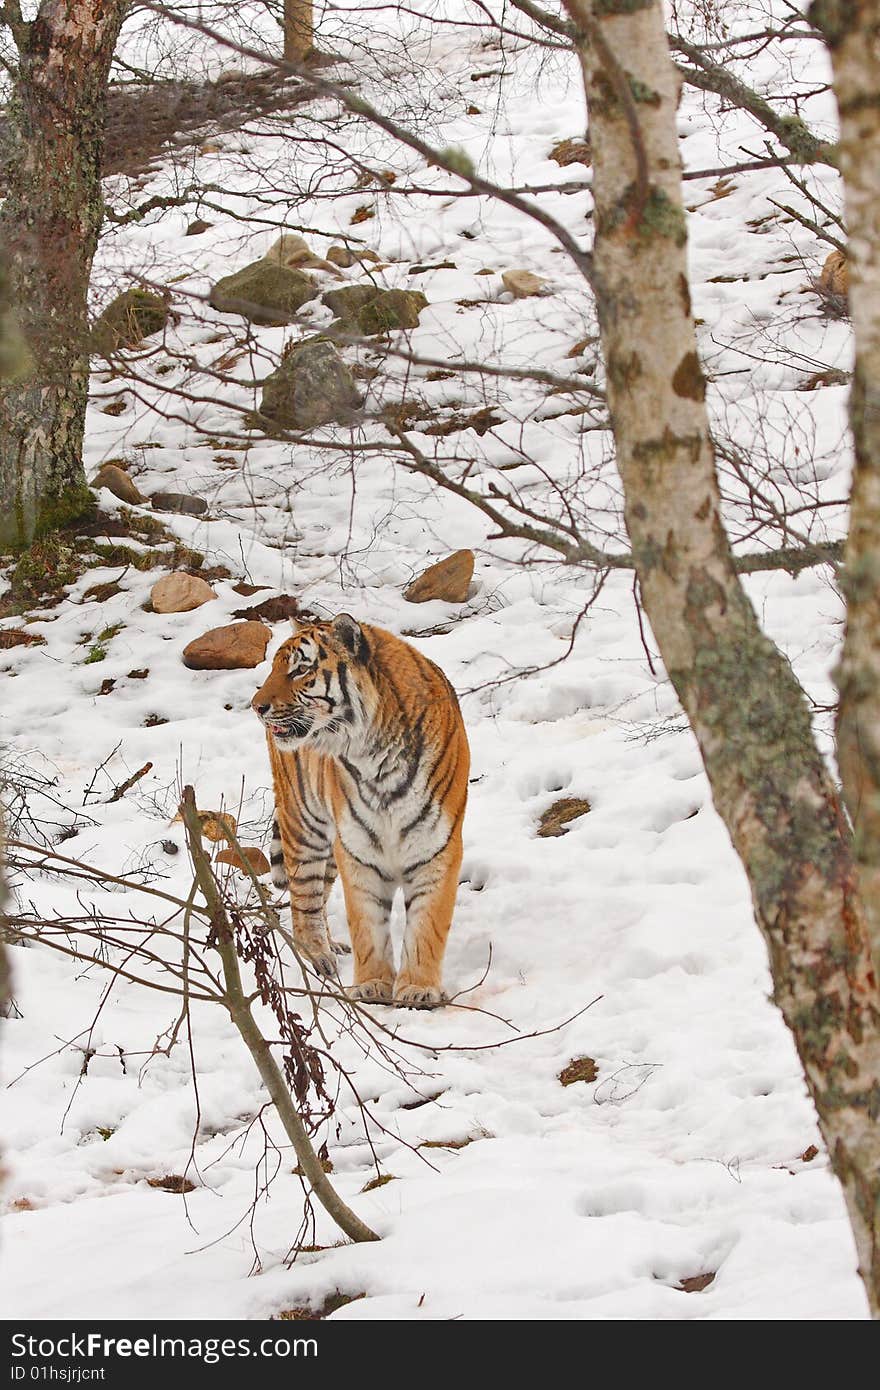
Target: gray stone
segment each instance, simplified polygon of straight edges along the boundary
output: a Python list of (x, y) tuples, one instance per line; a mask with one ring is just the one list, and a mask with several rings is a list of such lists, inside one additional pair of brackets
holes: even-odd
[(237, 313), (255, 323), (270, 326), (282, 326), (290, 321), (304, 304), (316, 296), (317, 288), (316, 281), (307, 272), (266, 260), (261, 260), (219, 280), (211, 290), (209, 301), (215, 309), (228, 313)]
[(502, 279), (505, 289), (512, 293), (515, 298), (524, 298), (544, 295), (550, 292), (551, 287), (548, 281), (526, 269), (514, 269), (503, 272)]
[(285, 356), (277, 370), (264, 382), (260, 413), (284, 428), (305, 430), (333, 422), (346, 423), (362, 400), (351, 373), (331, 343), (325, 340), (317, 339), (296, 348)]
[(397, 289), (385, 290), (371, 284), (362, 284), (342, 287), (325, 293), (321, 300), (337, 317), (337, 328), (344, 332), (375, 335), (393, 330), (414, 328), (418, 325), (420, 312), (428, 303), (426, 296), (418, 291)]
[(208, 504), (204, 499), (195, 496), (170, 492), (158, 492), (151, 495), (151, 502), (153, 509), (168, 512), (198, 516), (203, 515), (208, 509)]
[(383, 333), (397, 329), (411, 329), (417, 327), (421, 310), (427, 306), (428, 300), (424, 294), (418, 291), (393, 289), (382, 292), (364, 306), (359, 315), (359, 324), (362, 332), (368, 335)]
[(345, 331), (355, 333), (359, 332), (358, 315), (365, 306), (381, 292), (373, 284), (355, 284), (327, 291), (322, 296), (322, 301), (336, 317), (341, 328)]

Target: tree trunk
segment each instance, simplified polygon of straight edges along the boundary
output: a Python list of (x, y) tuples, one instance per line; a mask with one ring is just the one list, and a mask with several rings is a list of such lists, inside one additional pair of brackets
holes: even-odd
[(19, 68), (7, 116), (12, 153), (8, 192), (0, 216), (0, 255), (7, 265), (17, 316), (34, 360), (27, 377), (0, 387), (0, 549), (28, 543), (33, 536), (82, 516), (91, 503), (81, 463), (89, 365), (86, 294), (103, 213), (100, 178), (100, 160), (108, 75), (127, 0), (43, 0), (35, 20), (21, 28)]
[(314, 36), (313, 0), (284, 0), (284, 61), (295, 63), (301, 62), (312, 52)]
[(812, 18), (824, 31), (831, 53), (841, 126), (839, 161), (844, 180), (849, 241), (849, 295), (857, 348), (850, 411), (855, 457), (850, 526), (845, 556), (845, 587), (847, 598), (847, 633), (839, 672), (838, 757), (846, 802), (854, 827), (854, 843), (861, 893), (870, 921), (875, 967), (880, 979), (880, 12), (875, 5), (832, 7), (827, 4), (813, 5)]
[(843, 1186), (872, 1313), (880, 1311), (880, 1005), (848, 832), (836, 790), (816, 747), (804, 696), (787, 661), (763, 633), (736, 574), (720, 515), (719, 492), (690, 302), (676, 117), (678, 87), (667, 45), (660, 0), (565, 0), (582, 36), (578, 42), (589, 111), (595, 207), (595, 282), (610, 412), (625, 500), (625, 513), (644, 603), (667, 670), (696, 735), (718, 810), (748, 875), (756, 917), (767, 944), (777, 1003), (794, 1037), (835, 1171)]

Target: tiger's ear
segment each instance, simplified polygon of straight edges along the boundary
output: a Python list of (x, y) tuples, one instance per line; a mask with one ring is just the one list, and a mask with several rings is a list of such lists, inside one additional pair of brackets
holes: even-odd
[(355, 659), (362, 662), (366, 661), (369, 654), (369, 646), (366, 636), (357, 621), (347, 613), (343, 613), (334, 618), (331, 627), (334, 636), (342, 643)]

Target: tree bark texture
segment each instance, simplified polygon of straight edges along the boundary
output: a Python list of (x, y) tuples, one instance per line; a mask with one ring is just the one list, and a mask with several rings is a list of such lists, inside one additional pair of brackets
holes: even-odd
[(856, 338), (856, 363), (850, 402), (850, 417), (855, 457), (850, 523), (843, 578), (847, 601), (847, 627), (843, 655), (837, 675), (840, 696), (837, 731), (838, 757), (846, 803), (854, 828), (854, 846), (861, 893), (870, 922), (875, 968), (880, 978), (880, 8), (874, 3), (824, 4), (813, 6), (812, 17), (823, 30), (831, 52), (841, 128), (839, 159), (845, 190), (851, 311)]
[(667, 669), (700, 747), (716, 806), (748, 875), (755, 913), (767, 945), (776, 1001), (793, 1035), (835, 1171), (843, 1186), (872, 1313), (880, 1311), (880, 1003), (850, 840), (839, 796), (814, 742), (806, 699), (786, 659), (765, 636), (737, 576), (720, 513), (720, 499), (687, 278), (686, 234), (676, 122), (678, 83), (669, 54), (660, 0), (565, 0), (582, 37), (578, 41), (588, 105), (595, 206), (594, 280), (617, 459), (625, 494), (625, 514), (645, 607)]
[(11, 147), (9, 185), (0, 216), (0, 259), (7, 267), (16, 315), (32, 354), (32, 371), (0, 388), (0, 549), (28, 543), (33, 536), (74, 519), (88, 508), (89, 498), (81, 461), (89, 369), (87, 295), (92, 263), (103, 216), (100, 165), (107, 84), (113, 53), (127, 5), (125, 0), (43, 0), (36, 18), (21, 32), (19, 67), (9, 108), (8, 137)]
[(284, 0), (284, 47), (283, 56), (285, 61), (295, 63), (302, 62), (312, 50), (314, 42), (314, 23), (313, 0)]

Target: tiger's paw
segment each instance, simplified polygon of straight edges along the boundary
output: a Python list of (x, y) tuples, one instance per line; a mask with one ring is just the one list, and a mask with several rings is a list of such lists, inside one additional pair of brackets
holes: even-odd
[(393, 1001), (396, 1006), (405, 1008), (418, 1009), (432, 1009), (444, 1006), (448, 1001), (446, 996), (439, 987), (412, 984), (402, 984), (398, 982), (394, 987)]
[(308, 968), (318, 975), (327, 978), (335, 978), (339, 975), (335, 956), (332, 952), (311, 950), (302, 945), (297, 944), (304, 962)]
[(331, 943), (334, 954), (339, 955), (347, 955), (351, 954), (351, 946), (346, 942), (334, 940)]
[(359, 982), (347, 988), (348, 997), (354, 1001), (371, 1004), (390, 1004), (392, 1000), (392, 987), (389, 981), (377, 979)]

